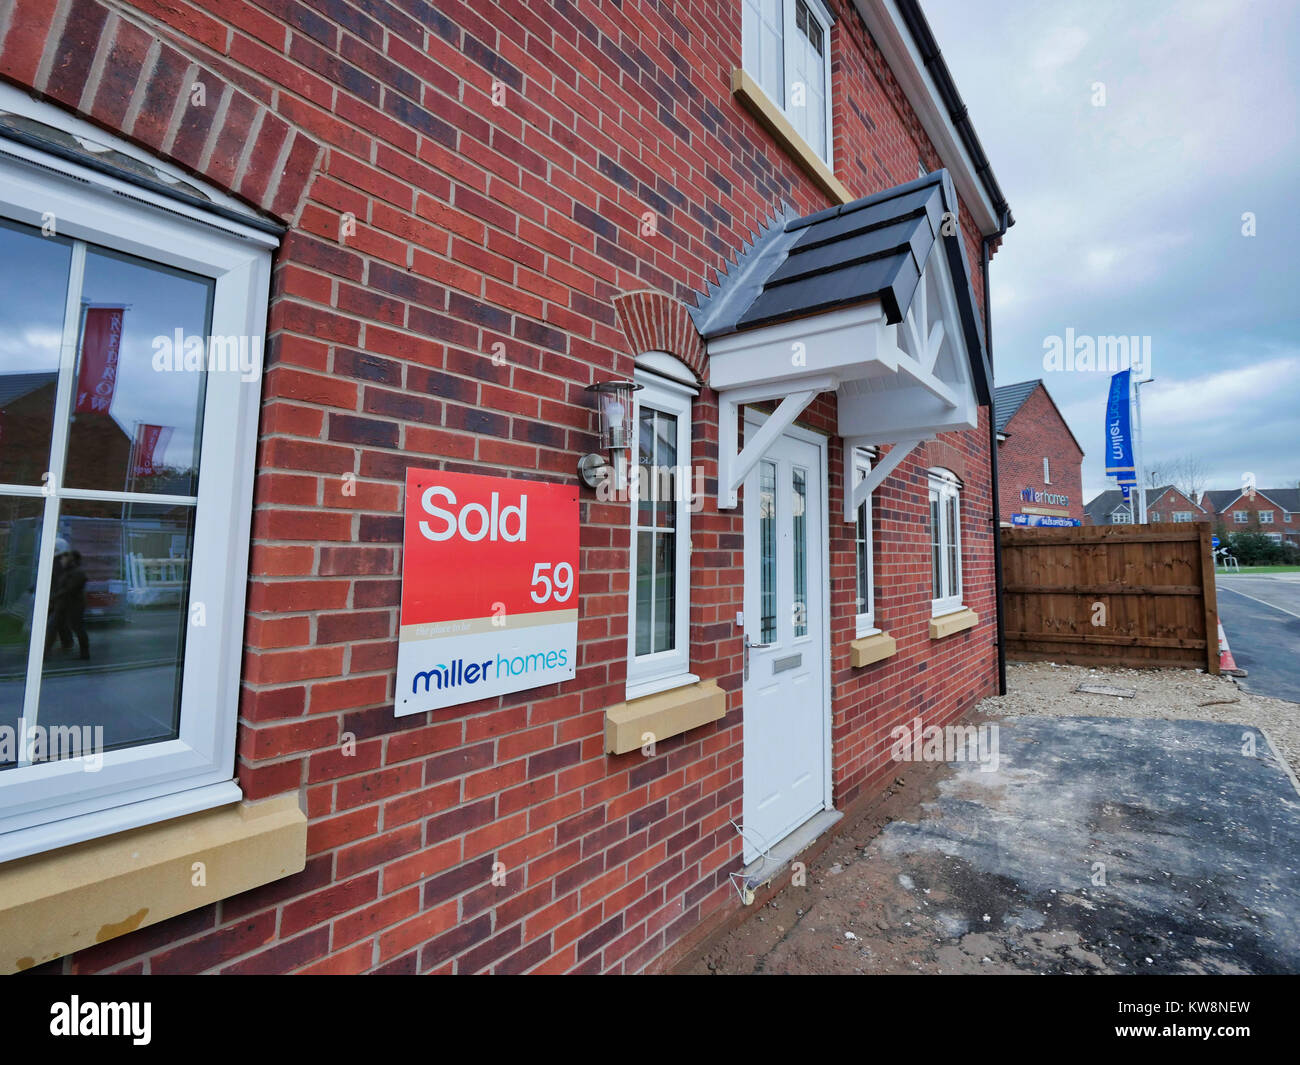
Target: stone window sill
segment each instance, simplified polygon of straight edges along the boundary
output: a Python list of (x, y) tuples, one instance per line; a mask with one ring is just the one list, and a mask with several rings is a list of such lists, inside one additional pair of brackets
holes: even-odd
[(0, 864), (0, 973), (20, 971), (301, 871), (305, 867), (307, 822), (295, 793), (256, 802), (232, 804)]
[(656, 742), (675, 736), (726, 716), (726, 694), (712, 679), (612, 705), (606, 711), (606, 753), (618, 755), (639, 749), (645, 744), (645, 734), (650, 733)]
[(888, 658), (894, 655), (897, 649), (895, 640), (888, 632), (881, 631), (853, 640), (850, 644), (850, 663), (853, 668), (860, 668)]
[(964, 607), (954, 612), (932, 618), (929, 624), (929, 634), (931, 639), (939, 639), (973, 627), (980, 621), (978, 615), (968, 608)]
[(778, 106), (746, 71), (738, 67), (733, 70), (732, 81), (733, 93), (754, 116), (773, 136), (798, 165), (837, 203), (849, 203), (853, 197), (825, 162), (795, 129)]

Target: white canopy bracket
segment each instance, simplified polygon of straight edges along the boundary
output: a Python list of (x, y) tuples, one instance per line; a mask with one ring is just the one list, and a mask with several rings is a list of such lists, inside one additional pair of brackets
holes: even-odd
[[(738, 492), (746, 477), (779, 436), (788, 429), (818, 394), (836, 389), (836, 378), (828, 376), (793, 381), (785, 385), (775, 384), (730, 389), (719, 394), (720, 422), (718, 481), (720, 509), (734, 509), (739, 503)], [(739, 422), (738, 412), (742, 405), (779, 398), (781, 402), (739, 453), (737, 453)], [(791, 392), (791, 386), (800, 390)]]
[[(860, 483), (854, 484), (854, 455), (855, 445), (853, 440), (844, 440), (845, 475), (843, 480), (846, 485), (844, 519), (846, 523), (855, 523), (858, 509), (877, 488), (925, 438), (912, 438), (895, 442), (888, 453), (874, 464)], [(852, 484), (852, 491), (847, 489)]]

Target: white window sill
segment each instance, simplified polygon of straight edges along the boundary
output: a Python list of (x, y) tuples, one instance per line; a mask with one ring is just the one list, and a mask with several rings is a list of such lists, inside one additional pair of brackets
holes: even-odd
[(235, 781), (225, 781), (165, 795), (159, 797), (17, 830), (0, 835), (0, 863), (52, 850), (235, 803), (242, 801), (242, 793)]
[(626, 684), (625, 700), (631, 700), (700, 682), (699, 676), (689, 673), (685, 673), (672, 676)]

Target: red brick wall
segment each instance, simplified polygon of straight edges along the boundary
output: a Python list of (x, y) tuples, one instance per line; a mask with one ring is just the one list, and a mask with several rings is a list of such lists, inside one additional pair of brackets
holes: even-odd
[[(1000, 520), (1009, 524), (1011, 514), (1026, 512), (1025, 507), (1040, 506), (1022, 501), (1021, 492), (1026, 488), (1068, 496), (1068, 517), (1083, 519), (1084, 511), (1081, 482), (1082, 452), (1046, 391), (1041, 386), (1035, 389), (1005, 427), (1007, 439), (998, 446), (1000, 505)], [(1051, 484), (1045, 484), (1043, 477), (1043, 456), (1049, 457)], [(1056, 509), (1058, 504), (1042, 504)]]
[[(634, 351), (618, 321), (615, 297), (649, 288), (687, 302), (783, 198), (803, 213), (827, 206), (819, 191), (730, 96), (730, 73), (740, 59), (740, 5), (521, 3), (180, 0), (18, 0), (0, 13), (0, 74), (152, 149), (291, 224), (275, 266), (257, 482), (237, 774), (249, 799), (299, 790), (311, 822), (304, 873), (108, 942), (55, 964), (69, 971), (409, 972), (636, 971), (649, 965), (705, 917), (737, 904), (726, 874), (739, 866), (740, 842), (728, 821), (741, 818), (740, 638), (730, 621), (741, 603), (741, 512), (716, 512), (717, 399), (706, 388), (695, 407), (695, 461), (704, 466), (709, 501), (693, 521), (691, 667), (731, 692), (726, 720), (659, 744), (655, 756), (603, 754), (603, 710), (625, 694), (628, 510), (583, 495), (579, 666), (576, 681), (409, 718), (392, 716), (400, 562), (400, 485), (408, 463), (569, 481), (594, 440), (586, 385), (598, 376), (631, 374)], [(852, 618), (852, 527), (832, 520), (835, 797), (840, 806), (885, 779), (888, 728), (921, 713), (929, 724), (950, 720), (992, 687), (995, 673), (987, 437), (983, 430), (949, 438), (967, 460), (963, 511), (966, 583), (980, 626), (931, 645), (924, 455), (912, 456), (877, 494), (877, 616), (900, 643), (897, 657), (859, 671), (846, 665)], [(905, 181), (939, 162), (849, 3), (833, 3), (837, 174), (859, 195)], [(841, 514), (839, 439), (831, 438), (830, 514)], [(833, 398), (811, 408), (805, 424), (833, 433)], [(973, 283), (979, 293), (978, 235), (965, 227)], [(204, 83), (208, 105), (196, 110), (185, 88)], [(658, 217), (653, 237), (639, 231), (646, 210)], [(493, 106), (494, 78), (505, 88), (504, 106)]]

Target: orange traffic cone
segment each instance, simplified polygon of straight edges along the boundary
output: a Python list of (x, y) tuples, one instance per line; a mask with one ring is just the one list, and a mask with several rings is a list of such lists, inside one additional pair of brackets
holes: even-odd
[(1218, 634), (1220, 657), (1220, 670), (1221, 674), (1243, 677), (1248, 675), (1246, 670), (1238, 667), (1230, 649), (1221, 621), (1218, 624)]

